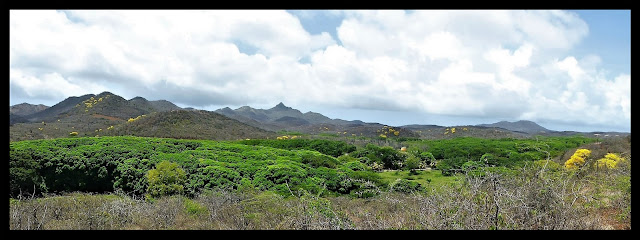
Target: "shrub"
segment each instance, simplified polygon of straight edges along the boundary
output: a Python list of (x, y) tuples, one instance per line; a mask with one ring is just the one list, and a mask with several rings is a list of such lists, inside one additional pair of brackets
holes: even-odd
[(412, 154), (409, 154), (405, 161), (405, 168), (409, 170), (411, 170), (416, 169), (420, 167), (420, 159)]
[(602, 158), (597, 161), (597, 165), (598, 169), (613, 169), (617, 168), (618, 164), (619, 164), (625, 161), (625, 159), (614, 153), (607, 153), (604, 158)]
[(358, 161), (353, 161), (345, 163), (341, 166), (344, 168), (349, 169), (353, 171), (366, 171), (370, 170), (370, 167)]
[(129, 158), (124, 161), (116, 167), (113, 188), (127, 192), (131, 192), (138, 195), (142, 194), (147, 190), (148, 182), (145, 177), (151, 164), (148, 159)]
[(162, 161), (156, 165), (156, 168), (151, 170), (147, 173), (148, 188), (147, 191), (150, 196), (154, 197), (165, 196), (163, 195), (181, 194), (184, 189), (183, 185), (186, 179), (186, 175), (184, 171), (179, 167), (177, 163), (173, 163), (168, 161)]
[(347, 154), (343, 155), (342, 155), (338, 157), (337, 156), (337, 160), (341, 163), (348, 163), (354, 161), (359, 161), (358, 159), (354, 157)]
[(550, 160), (539, 160), (534, 162), (534, 165), (539, 168), (543, 168), (544, 167), (548, 170), (553, 171), (557, 171), (563, 168), (562, 167), (560, 164), (559, 164)]
[(485, 166), (486, 165), (482, 162), (478, 161), (467, 161), (469, 162), (465, 162), (461, 167), (462, 171), (471, 171), (477, 169), (478, 169)]
[(453, 173), (452, 167), (449, 163), (448, 161), (443, 160), (436, 162), (436, 168), (440, 170), (443, 176), (451, 176)]
[(440, 170), (441, 170), (443, 176), (450, 176), (461, 169), (463, 164), (468, 161), (466, 160), (468, 159), (461, 157), (456, 157), (458, 158), (453, 158), (445, 159), (441, 160), (436, 163), (436, 168)]
[(275, 164), (269, 165), (255, 174), (253, 182), (255, 186), (261, 190), (268, 190), (275, 189), (276, 186), (283, 185), (278, 187), (280, 193), (286, 194), (288, 191), (285, 185), (288, 185), (291, 190), (295, 190), (298, 188), (298, 184), (302, 183), (307, 175), (307, 172), (300, 163), (287, 160), (280, 160)]
[(436, 160), (431, 152), (421, 152), (419, 155), (420, 159), (425, 166), (422, 167), (431, 166), (433, 166), (434, 165)]
[(578, 149), (571, 157), (570, 159), (565, 162), (565, 168), (572, 170), (575, 170), (585, 165), (585, 160), (590, 156), (591, 152), (590, 150), (586, 149)]
[(416, 182), (411, 181), (404, 179), (399, 179), (394, 182), (390, 183), (389, 190), (392, 191), (406, 193), (420, 192), (425, 190), (425, 188), (420, 184)]
[(300, 154), (302, 161), (302, 163), (308, 164), (315, 168), (320, 167), (335, 168), (339, 163), (337, 159), (326, 155), (317, 153), (312, 151), (304, 150), (300, 152)]
[(201, 190), (201, 188), (208, 189), (220, 188), (221, 189), (237, 189), (240, 182), (241, 178), (240, 174), (236, 171), (232, 169), (226, 167), (220, 166), (207, 166), (202, 168), (198, 168), (196, 174), (192, 175), (191, 180), (189, 187), (190, 191), (194, 193)]

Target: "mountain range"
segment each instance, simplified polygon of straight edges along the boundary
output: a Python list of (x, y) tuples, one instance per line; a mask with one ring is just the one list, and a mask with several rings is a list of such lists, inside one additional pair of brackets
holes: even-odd
[[(158, 100), (150, 101), (142, 97), (135, 97), (128, 100), (109, 92), (104, 92), (97, 95), (91, 94), (68, 98), (50, 107), (25, 103), (10, 106), (10, 141), (58, 137), (66, 137), (72, 132), (77, 132), (81, 136), (110, 135), (126, 135), (224, 140), (273, 137), (277, 136), (277, 132), (299, 132), (308, 134), (353, 137), (400, 137), (430, 139), (438, 139), (465, 136), (500, 138), (508, 137), (517, 138), (537, 135), (560, 136), (577, 134), (578, 132), (549, 130), (531, 121), (524, 120), (513, 122), (502, 121), (490, 124), (457, 126), (419, 125), (389, 126), (379, 123), (369, 123), (357, 120), (350, 121), (339, 119), (332, 119), (316, 112), (303, 112), (287, 106), (282, 102), (269, 109), (257, 109), (247, 106), (234, 109), (227, 107), (211, 111), (199, 110), (191, 108), (181, 108), (167, 100)], [(610, 132), (609, 134), (624, 135), (629, 133)], [(587, 134), (602, 135), (609, 133), (595, 132)]]
[[(275, 133), (248, 125), (214, 112), (199, 110), (193, 110), (183, 109), (168, 101), (164, 100), (150, 101), (141, 97), (136, 97), (128, 100), (109, 92), (104, 92), (97, 95), (89, 94), (77, 97), (70, 97), (52, 106), (29, 112), (29, 109), (35, 108), (31, 105), (10, 106), (10, 141), (49, 138), (66, 137), (73, 133), (79, 136), (96, 136), (123, 135), (190, 138), (221, 140), (234, 140), (252, 137), (264, 137), (275, 136)], [(17, 109), (26, 109), (18, 111), (28, 114), (20, 115), (13, 114)]]

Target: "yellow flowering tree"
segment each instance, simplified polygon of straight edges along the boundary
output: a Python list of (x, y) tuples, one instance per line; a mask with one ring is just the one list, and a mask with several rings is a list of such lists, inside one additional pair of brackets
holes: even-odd
[(586, 159), (590, 156), (591, 152), (590, 150), (586, 149), (578, 149), (570, 158), (570, 159), (565, 162), (565, 167), (566, 169), (575, 170), (585, 165), (585, 163)]
[(625, 159), (614, 153), (607, 153), (604, 158), (597, 160), (597, 165), (598, 169), (613, 169), (617, 168), (618, 164), (622, 163)]

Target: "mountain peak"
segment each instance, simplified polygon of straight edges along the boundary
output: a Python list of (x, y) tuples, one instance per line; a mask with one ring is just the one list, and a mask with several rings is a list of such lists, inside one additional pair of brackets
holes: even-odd
[(110, 96), (116, 95), (108, 91), (105, 91), (95, 96), (100, 97), (107, 96), (112, 95)]
[(235, 110), (238, 111), (250, 111), (254, 110), (252, 107), (248, 106), (243, 106)]
[(289, 107), (286, 106), (281, 102), (274, 107), (269, 110), (288, 110), (293, 108)]
[(148, 101), (148, 100), (142, 97), (138, 96), (135, 97), (127, 101)]

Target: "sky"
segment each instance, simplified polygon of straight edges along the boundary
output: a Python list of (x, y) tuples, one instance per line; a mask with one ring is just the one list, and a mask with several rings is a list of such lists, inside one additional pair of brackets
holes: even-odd
[(396, 126), (411, 124), (433, 124), (445, 126), (470, 125), (503, 121), (531, 120), (553, 131), (631, 131), (630, 10), (306, 10), (10, 10), (10, 68), (9, 95), (10, 105), (22, 103), (53, 105), (69, 97), (108, 91), (128, 99), (138, 96), (151, 100), (168, 100), (181, 107), (190, 107), (212, 111), (224, 107), (235, 109), (244, 106), (267, 109), (281, 102), (302, 112), (313, 111), (332, 118), (381, 123)]

